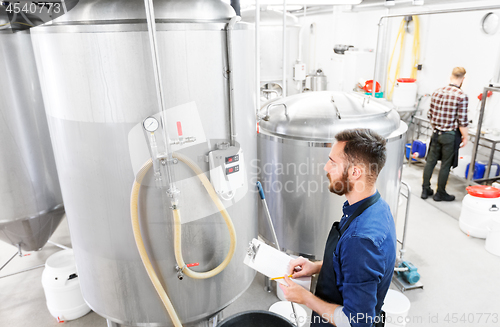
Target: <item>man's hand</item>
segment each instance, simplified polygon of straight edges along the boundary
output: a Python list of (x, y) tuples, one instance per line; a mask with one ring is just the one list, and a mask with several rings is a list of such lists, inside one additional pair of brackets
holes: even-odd
[(462, 148), (467, 144), (468, 140), (468, 128), (466, 127), (459, 126), (459, 129), (462, 136), (462, 141), (460, 145), (460, 148)]
[(302, 257), (298, 258), (290, 261), (289, 266), (289, 275), (292, 275), (292, 278), (307, 277), (311, 276), (319, 272), (321, 268), (322, 262), (314, 263)]
[(465, 147), (468, 141), (468, 137), (466, 136), (464, 137), (463, 135), (462, 139), (462, 143), (461, 141), (460, 148), (461, 148)]
[(313, 294), (295, 283), (287, 276), (284, 276), (284, 279), (288, 286), (285, 286), (279, 283), (279, 286), (283, 292), (286, 300), (289, 301), (300, 304), (306, 304), (307, 298)]

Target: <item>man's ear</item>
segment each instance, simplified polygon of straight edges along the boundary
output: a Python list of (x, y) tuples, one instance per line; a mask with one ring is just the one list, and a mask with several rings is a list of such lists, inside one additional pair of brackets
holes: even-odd
[(362, 171), (361, 167), (355, 165), (355, 166), (352, 167), (352, 170), (350, 175), (351, 179), (357, 180), (358, 179), (362, 176), (363, 172), (363, 169)]

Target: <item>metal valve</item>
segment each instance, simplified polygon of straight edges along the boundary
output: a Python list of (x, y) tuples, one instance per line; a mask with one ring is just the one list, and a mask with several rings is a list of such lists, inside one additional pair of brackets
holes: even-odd
[(177, 276), (179, 280), (183, 280), (184, 276), (183, 270), (186, 268), (195, 267), (195, 266), (199, 266), (199, 263), (193, 263), (189, 264), (184, 265), (184, 267), (180, 268), (180, 267), (176, 265), (175, 268), (177, 272)]

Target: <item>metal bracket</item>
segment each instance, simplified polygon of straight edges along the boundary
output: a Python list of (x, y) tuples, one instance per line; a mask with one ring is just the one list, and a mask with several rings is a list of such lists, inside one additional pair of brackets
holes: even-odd
[(249, 248), (247, 250), (247, 254), (252, 260), (253, 262), (255, 259), (255, 257), (260, 247), (260, 244), (257, 246), (252, 242), (249, 243)]
[(167, 163), (176, 164), (178, 163), (178, 159), (176, 158), (169, 159), (167, 155), (163, 153), (158, 155), (157, 158), (162, 165), (166, 165)]

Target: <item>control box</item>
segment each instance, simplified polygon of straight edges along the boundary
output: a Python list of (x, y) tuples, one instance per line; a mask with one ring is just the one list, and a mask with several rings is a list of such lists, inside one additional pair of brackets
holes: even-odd
[(304, 63), (298, 63), (294, 65), (293, 74), (293, 79), (296, 81), (302, 81), (306, 79), (306, 67)]
[(224, 200), (230, 200), (234, 195), (236, 190), (244, 185), (245, 176), (243, 152), (239, 146), (223, 146), (218, 149), (210, 152), (208, 155), (210, 172), (210, 179), (216, 193)]

